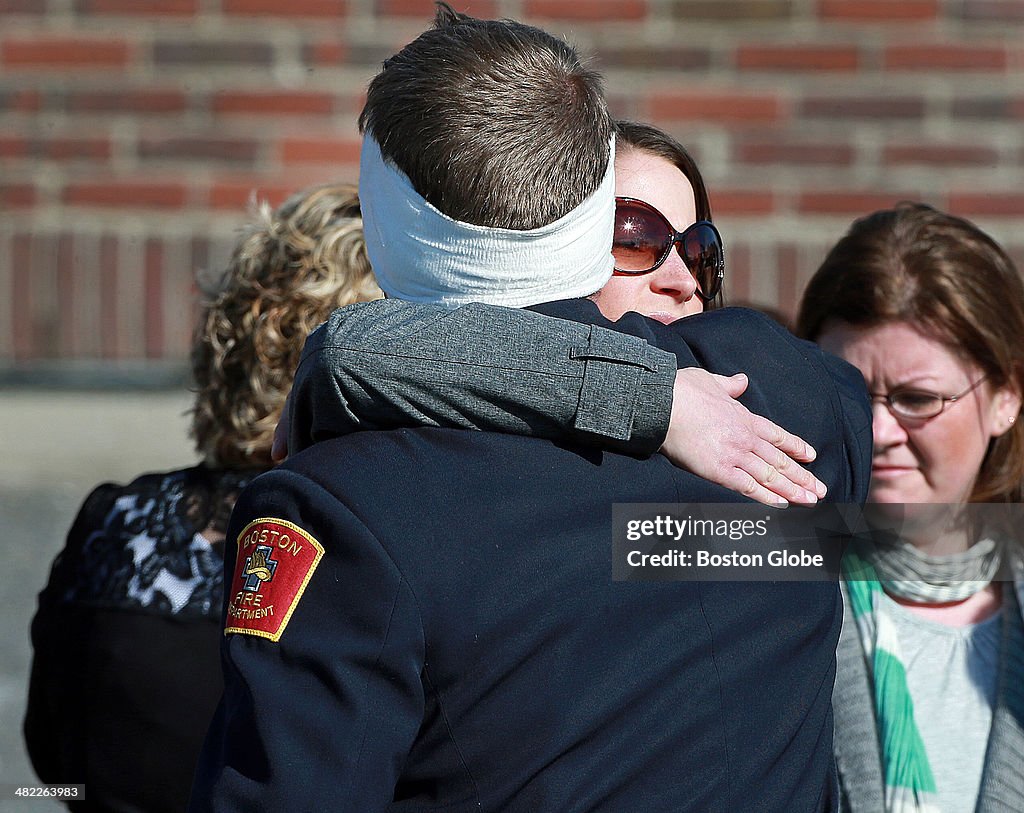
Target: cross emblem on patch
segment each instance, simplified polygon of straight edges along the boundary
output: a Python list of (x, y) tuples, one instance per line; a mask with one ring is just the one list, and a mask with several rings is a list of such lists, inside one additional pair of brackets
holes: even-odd
[(273, 547), (261, 545), (256, 547), (255, 551), (246, 559), (243, 574), (245, 578), (241, 589), (251, 592), (257, 592), (263, 582), (268, 582), (272, 580), (279, 563), (271, 558), (274, 551)]

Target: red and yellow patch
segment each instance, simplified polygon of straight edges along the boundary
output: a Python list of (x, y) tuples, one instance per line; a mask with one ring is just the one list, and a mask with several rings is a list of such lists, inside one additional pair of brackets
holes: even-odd
[(324, 549), (313, 537), (297, 526), (283, 519), (259, 518), (249, 523), (238, 536), (235, 571), (231, 581), (225, 633), (242, 633), (279, 640), (305, 589), (324, 553)]

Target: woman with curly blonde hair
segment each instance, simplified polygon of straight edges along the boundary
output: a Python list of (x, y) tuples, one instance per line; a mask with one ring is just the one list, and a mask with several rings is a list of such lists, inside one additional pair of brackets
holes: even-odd
[(224, 532), (235, 498), (251, 479), (271, 466), (271, 441), (307, 335), (337, 307), (380, 297), (366, 254), (355, 186), (325, 185), (295, 195), (274, 212), (264, 203), (237, 243), (226, 271), (201, 285), (203, 311), (193, 339), (192, 366), (197, 388), (191, 429), (202, 463), (179, 471), (143, 475), (126, 486), (102, 484), (85, 501), (54, 564), (32, 626), (34, 658), (24, 733), (33, 765), (44, 782), (86, 784), (92, 809), (183, 810), (187, 804), (194, 764), (221, 688), (219, 650)]
[(223, 467), (269, 467), (271, 442), (306, 336), (337, 307), (382, 297), (367, 260), (355, 187), (324, 186), (291, 198), (274, 214), (264, 204), (258, 222), (248, 227), (236, 248), (228, 271), (205, 291), (205, 312), (197, 329), (192, 354), (193, 371), (198, 389), (191, 430), (206, 464)]

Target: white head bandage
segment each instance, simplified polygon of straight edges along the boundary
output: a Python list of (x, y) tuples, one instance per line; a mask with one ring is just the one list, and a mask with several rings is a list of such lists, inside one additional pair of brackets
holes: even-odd
[(552, 223), (536, 229), (522, 231), (469, 224), (448, 217), (424, 199), (403, 172), (384, 160), (376, 142), (368, 132), (364, 137), (361, 155), (359, 193), (368, 255), (380, 288), (389, 296), (412, 302), (458, 305), (476, 301), (516, 308), (566, 298), (584, 297), (603, 287), (614, 270), (611, 252), (614, 223), (614, 139), (605, 176), (597, 190), (573, 210)]

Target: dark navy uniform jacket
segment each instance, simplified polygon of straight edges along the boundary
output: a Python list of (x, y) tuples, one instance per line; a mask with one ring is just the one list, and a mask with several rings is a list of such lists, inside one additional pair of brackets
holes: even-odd
[[(622, 502), (729, 502), (739, 497), (672, 466), (660, 456), (644, 460), (531, 438), (443, 429), (400, 429), (360, 433), (316, 444), (247, 487), (235, 509), (227, 536), (241, 547), (226, 559), (227, 628), (223, 649), (225, 692), (199, 764), (190, 810), (283, 811), (816, 811), (836, 809), (830, 701), (842, 611), (837, 586), (829, 582), (612, 582), (611, 505)], [(667, 328), (627, 316), (617, 326), (647, 333), (686, 363), (751, 375), (747, 406), (806, 438), (820, 453), (813, 467), (835, 501), (863, 501), (870, 467), (870, 408), (859, 374), (747, 310), (722, 318), (692, 317)], [(588, 305), (572, 302), (544, 306), (547, 313), (598, 321)]]

